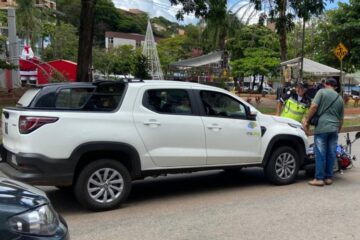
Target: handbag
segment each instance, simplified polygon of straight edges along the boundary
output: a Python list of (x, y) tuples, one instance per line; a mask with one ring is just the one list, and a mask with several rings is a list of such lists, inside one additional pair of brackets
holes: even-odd
[(320, 114), (319, 114), (316, 112), (312, 117), (309, 122), (309, 124), (315, 126), (315, 128), (318, 124), (320, 118), (322, 114), (324, 114), (336, 101), (339, 97), (340, 96), (339, 94), (328, 107)]

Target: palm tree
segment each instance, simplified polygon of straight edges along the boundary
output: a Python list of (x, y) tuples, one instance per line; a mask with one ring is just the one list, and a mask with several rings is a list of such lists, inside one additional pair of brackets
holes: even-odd
[(16, 11), (17, 15), (17, 20), (18, 32), (20, 36), (24, 38), (26, 43), (29, 44), (31, 40), (31, 42), (35, 42), (39, 35), (40, 35), (41, 29), (41, 21), (40, 19), (41, 15), (41, 11), (36, 7), (35, 0), (17, 0), (17, 7)]
[(326, 2), (333, 2), (333, 0), (272, 0), (250, 0), (250, 2), (254, 4), (256, 10), (265, 9), (269, 15), (271, 21), (274, 22), (276, 27), (279, 38), (281, 56), (281, 60), (283, 61), (287, 60), (287, 34), (294, 26), (294, 21), (295, 17), (299, 17), (304, 19), (304, 21), (309, 20), (312, 15), (319, 15), (325, 10), (325, 6)]
[(234, 33), (234, 30), (240, 27), (240, 21), (235, 14), (227, 10), (227, 0), (208, 0), (209, 9), (208, 13), (204, 18), (206, 26), (203, 33), (203, 39), (209, 39), (211, 43), (213, 49), (225, 50), (226, 40), (228, 37)]

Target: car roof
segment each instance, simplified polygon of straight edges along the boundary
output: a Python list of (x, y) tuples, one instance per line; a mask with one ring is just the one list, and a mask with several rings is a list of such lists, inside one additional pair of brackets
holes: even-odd
[(50, 89), (55, 88), (55, 89), (63, 87), (87, 87), (96, 86), (102, 84), (138, 84), (139, 86), (148, 85), (157, 85), (170, 86), (174, 85), (179, 86), (184, 86), (210, 90), (223, 90), (220, 88), (208, 85), (191, 82), (178, 81), (170, 80), (140, 80), (134, 79), (136, 80), (115, 80), (117, 81), (109, 80), (104, 80), (93, 82), (66, 82), (56, 83), (44, 84), (33, 86), (36, 88), (43, 88)]

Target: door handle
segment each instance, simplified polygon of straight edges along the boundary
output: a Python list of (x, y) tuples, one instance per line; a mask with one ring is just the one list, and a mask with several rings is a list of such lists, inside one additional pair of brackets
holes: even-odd
[(159, 121), (158, 123), (158, 121), (154, 119), (150, 119), (149, 121), (145, 121), (144, 124), (144, 125), (149, 126), (155, 126), (153, 127), (160, 126), (161, 125)]
[(215, 131), (218, 131), (222, 129), (222, 127), (217, 124), (210, 124), (212, 125), (208, 125), (208, 129)]

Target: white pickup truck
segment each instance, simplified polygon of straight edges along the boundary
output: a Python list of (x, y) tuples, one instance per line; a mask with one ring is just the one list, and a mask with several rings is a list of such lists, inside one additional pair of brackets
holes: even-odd
[(118, 207), (130, 193), (132, 180), (141, 179), (148, 176), (216, 169), (238, 169), (244, 167), (263, 167), (266, 175), (271, 182), (281, 185), (291, 183), (304, 163), (307, 138), (300, 124), (288, 119), (261, 114), (245, 101), (227, 91), (214, 87), (192, 83), (169, 81), (137, 81), (125, 82), (101, 81), (92, 83), (64, 83), (40, 86), (27, 91), (19, 101), (16, 107), (4, 108), (2, 115), (3, 148), (0, 168), (3, 173), (12, 178), (37, 185), (72, 186), (75, 194), (80, 203), (92, 210), (104, 210)]

